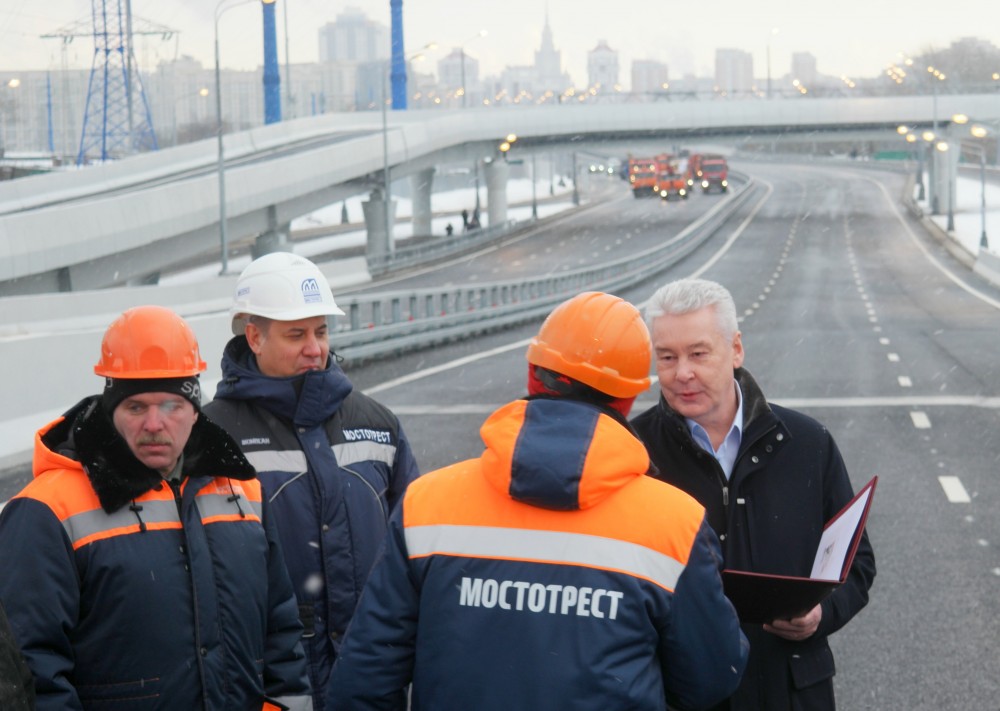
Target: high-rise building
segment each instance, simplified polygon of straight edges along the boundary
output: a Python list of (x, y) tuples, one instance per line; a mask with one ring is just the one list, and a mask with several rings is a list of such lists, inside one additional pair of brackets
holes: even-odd
[(797, 79), (801, 84), (807, 88), (814, 88), (818, 78), (817, 63), (815, 56), (808, 52), (796, 52), (792, 54), (791, 67), (791, 77), (793, 80)]
[(438, 61), (438, 83), (442, 89), (453, 91), (476, 86), (479, 82), (479, 61), (462, 48), (454, 48), (449, 54)]
[(668, 89), (668, 66), (662, 62), (651, 60), (634, 60), (632, 64), (631, 77), (631, 92), (638, 95), (653, 95), (663, 93)]
[(390, 49), (389, 31), (386, 27), (370, 19), (357, 7), (347, 7), (333, 22), (325, 25), (319, 29), (319, 62), (343, 62), (360, 63), (384, 60), (389, 59)]
[(619, 83), (619, 73), (618, 52), (612, 49), (605, 40), (601, 40), (596, 47), (588, 52), (588, 87), (597, 88), (599, 92), (608, 93), (615, 91)]
[(734, 97), (750, 96), (755, 88), (754, 80), (752, 55), (744, 50), (720, 48), (716, 50), (715, 69), (715, 88), (717, 92)]
[(537, 75), (537, 85), (534, 90), (549, 91), (558, 95), (571, 86), (570, 77), (562, 70), (561, 52), (555, 48), (547, 14), (544, 23), (540, 48), (535, 53), (535, 68)]
[(503, 103), (512, 102), (518, 103), (527, 102), (537, 103), (558, 102), (560, 95), (573, 84), (567, 73), (562, 70), (561, 53), (555, 46), (550, 26), (546, 15), (539, 49), (535, 51), (534, 63), (530, 65), (510, 66), (503, 68), (493, 99)]

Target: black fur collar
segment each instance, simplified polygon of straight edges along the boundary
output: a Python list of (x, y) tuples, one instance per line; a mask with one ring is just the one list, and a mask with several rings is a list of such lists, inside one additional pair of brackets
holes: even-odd
[[(162, 480), (160, 473), (145, 466), (134, 456), (127, 444), (114, 427), (112, 420), (100, 405), (100, 397), (96, 396), (85, 400), (66, 414), (66, 419), (70, 424), (64, 440), (53, 449), (80, 462), (90, 481), (104, 511), (111, 513), (161, 484)], [(221, 428), (201, 412), (184, 451), (183, 476), (188, 477), (224, 477), (242, 480), (252, 479), (257, 473), (243, 455), (235, 441)]]

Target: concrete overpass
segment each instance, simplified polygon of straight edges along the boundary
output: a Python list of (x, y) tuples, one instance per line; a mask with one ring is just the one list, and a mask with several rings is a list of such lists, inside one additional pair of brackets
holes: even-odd
[[(267, 251), (284, 241), (291, 219), (355, 194), (373, 190), (366, 211), (370, 252), (383, 253), (391, 248), (380, 190), (386, 163), (393, 179), (413, 176), (414, 234), (429, 234), (434, 167), (497, 157), (497, 144), (509, 133), (518, 134), (517, 151), (524, 156), (534, 151), (588, 151), (620, 156), (629, 150), (663, 150), (666, 142), (690, 145), (705, 142), (780, 147), (789, 140), (814, 144), (874, 141), (905, 151), (906, 145), (896, 133), (897, 125), (946, 127), (950, 115), (961, 112), (981, 122), (1000, 122), (1000, 95), (990, 94), (841, 99), (683, 101), (642, 104), (537, 106), (462, 110), (389, 112), (385, 126), (379, 113), (332, 114), (280, 123), (225, 137), (226, 210), (229, 242), (254, 236), (259, 251)], [(132, 157), (115, 163), (29, 177), (0, 184), (0, 295), (91, 289), (122, 283), (155, 283), (161, 270), (198, 255), (220, 253), (217, 153), (214, 139)], [(483, 162), (490, 222), (505, 220), (507, 164), (500, 159)], [(937, 169), (937, 176), (953, 175), (953, 171)]]

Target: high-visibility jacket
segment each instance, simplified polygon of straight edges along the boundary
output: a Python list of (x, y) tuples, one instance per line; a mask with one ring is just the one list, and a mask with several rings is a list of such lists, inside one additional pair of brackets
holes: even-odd
[(198, 417), (184, 452), (183, 482), (169, 485), (135, 459), (100, 404), (100, 396), (86, 399), (35, 435), (34, 479), (4, 509), (0, 517), (0, 596), (35, 681), (38, 711), (184, 709), (224, 710), (265, 708), (266, 696), (306, 708), (310, 699), (296, 605), (275, 532), (252, 470), (233, 441), (204, 415)]
[(704, 508), (682, 491), (646, 476), (649, 464), (644, 448), (624, 424), (594, 406), (558, 398), (514, 401), (494, 413), (480, 429), (486, 448), (482, 456), (428, 474), (413, 482), (391, 520), (385, 554), (370, 577), (331, 678), (327, 709), (405, 709), (404, 688), (412, 680), (412, 709), (547, 710), (666, 709), (668, 702), (684, 708), (702, 708), (726, 696), (737, 686), (748, 650), (732, 606), (722, 593), (717, 539), (704, 520)]

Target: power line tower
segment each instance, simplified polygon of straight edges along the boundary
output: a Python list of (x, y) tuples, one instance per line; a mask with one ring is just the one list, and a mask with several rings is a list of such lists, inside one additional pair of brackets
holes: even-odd
[(158, 148), (147, 97), (136, 65), (133, 41), (136, 36), (151, 35), (169, 39), (177, 32), (169, 27), (131, 16), (131, 0), (92, 0), (92, 22), (79, 21), (42, 37), (62, 39), (64, 46), (75, 37), (93, 36), (94, 52), (86, 99), (80, 143), (76, 161), (79, 166), (90, 160), (108, 160), (142, 150), (154, 150)]

